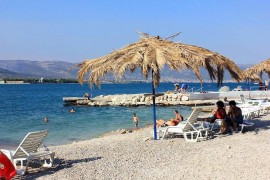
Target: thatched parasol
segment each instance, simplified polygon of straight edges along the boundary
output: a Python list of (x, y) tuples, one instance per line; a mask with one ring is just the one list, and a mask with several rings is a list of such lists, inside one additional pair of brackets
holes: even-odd
[[(263, 72), (267, 73), (270, 78), (270, 58), (260, 63), (255, 65), (250, 68), (247, 68), (244, 72), (246, 76), (250, 77), (259, 76), (261, 79), (262, 77)], [(258, 80), (258, 81), (262, 81), (260, 80), (262, 79)]]
[(217, 53), (213, 52), (201, 47), (174, 42), (169, 40), (178, 35), (179, 33), (169, 38), (163, 39), (158, 36), (157, 37), (151, 36), (145, 33), (141, 33), (142, 35), (139, 41), (129, 45), (121, 49), (115, 51), (105, 56), (96, 59), (86, 60), (76, 66), (76, 67), (80, 68), (78, 72), (78, 79), (80, 83), (84, 83), (84, 76), (89, 73), (88, 81), (91, 87), (95, 84), (100, 87), (100, 79), (110, 72), (120, 77), (124, 76), (127, 69), (133, 72), (138, 68), (140, 69), (145, 78), (148, 78), (149, 74), (152, 73), (153, 99), (154, 133), (154, 139), (156, 139), (156, 130), (155, 93), (155, 88), (160, 84), (160, 70), (166, 65), (172, 70), (176, 70), (180, 71), (184, 69), (189, 69), (193, 71), (202, 84), (202, 78), (199, 71), (200, 67), (206, 68), (212, 81), (216, 79), (219, 86), (222, 83), (225, 69), (229, 72), (232, 78), (239, 82), (244, 76), (242, 71), (237, 67), (233, 61)]
[(261, 77), (254, 72), (251, 68), (247, 68), (247, 69), (243, 71), (243, 72), (245, 76), (245, 78), (247, 81), (252, 80), (250, 81), (262, 82), (262, 81)]

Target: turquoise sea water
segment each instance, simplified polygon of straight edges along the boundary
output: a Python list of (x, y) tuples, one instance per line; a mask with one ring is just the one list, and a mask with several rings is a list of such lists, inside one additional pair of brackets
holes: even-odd
[[(142, 127), (153, 122), (152, 106), (130, 107), (92, 107), (78, 106), (74, 107), (77, 112), (73, 113), (68, 112), (71, 107), (63, 107), (63, 97), (80, 97), (86, 92), (91, 93), (93, 97), (98, 95), (121, 94), (144, 93), (152, 93), (151, 83), (131, 83), (129, 84), (101, 84), (101, 90), (95, 88), (91, 91), (88, 85), (81, 86), (80, 84), (38, 84), (0, 85), (0, 148), (16, 147), (21, 140), (28, 132), (46, 129), (50, 130), (45, 144), (52, 145), (71, 143), (76, 140), (83, 140), (97, 137), (107, 132), (123, 128), (133, 128), (132, 117), (134, 111), (138, 116), (140, 120), (139, 126)], [(186, 118), (190, 113), (192, 108), (184, 106), (171, 106), (169, 107), (156, 107), (157, 119), (168, 119), (174, 116), (173, 110), (178, 109)], [(161, 83), (156, 92), (165, 92), (174, 88), (173, 83)], [(216, 91), (219, 89), (215, 83), (203, 83), (204, 91)], [(194, 87), (194, 91), (200, 88), (200, 83), (189, 83), (190, 88)], [(231, 89), (235, 88), (240, 84), (234, 83), (225, 83), (224, 85), (231, 87)], [(46, 115), (49, 119), (49, 123), (44, 123), (43, 119)], [(245, 88), (245, 83), (241, 86)]]

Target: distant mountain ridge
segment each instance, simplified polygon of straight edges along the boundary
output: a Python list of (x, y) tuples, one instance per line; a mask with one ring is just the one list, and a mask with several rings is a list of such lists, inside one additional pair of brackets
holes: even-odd
[[(67, 71), (71, 68), (78, 63), (73, 63), (62, 61), (41, 61), (19, 60), (0, 60), (0, 78), (42, 78), (40, 77), (47, 78), (62, 78), (67, 79), (69, 78), (76, 79), (77, 75), (77, 69), (69, 72)], [(161, 81), (168, 81), (199, 81), (195, 75), (192, 71), (188, 70), (180, 71), (182, 72), (176, 71), (171, 71), (168, 67), (164, 67), (164, 68), (161, 72)], [(128, 71), (123, 79), (122, 77), (122, 81), (127, 81), (146, 80), (141, 74), (139, 69), (132, 74)], [(210, 81), (208, 73), (205, 69), (201, 68), (201, 74), (204, 81)], [(116, 76), (109, 74), (103, 79), (109, 81), (116, 80)], [(252, 64), (238, 64), (238, 67), (243, 70), (247, 68), (252, 66)], [(230, 80), (231, 78), (227, 71), (223, 80)]]
[[(3, 69), (10, 71), (11, 73), (18, 74), (18, 76), (14, 76), (14, 77), (27, 78), (41, 78), (39, 77), (48, 78), (76, 78), (76, 72), (72, 72), (68, 73), (68, 71), (71, 67), (75, 65), (75, 64), (67, 62), (61, 61), (39, 61), (19, 60), (0, 60), (0, 67)], [(7, 74), (2, 73), (0, 76), (2, 78), (9, 77), (11, 76), (7, 76)]]
[(11, 78), (17, 78), (22, 76), (24, 75), (11, 71), (10, 71), (6, 69), (0, 68), (0, 77)]

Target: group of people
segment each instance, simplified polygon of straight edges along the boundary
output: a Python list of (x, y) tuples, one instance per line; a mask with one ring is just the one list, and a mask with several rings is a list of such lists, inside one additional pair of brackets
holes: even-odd
[(229, 130), (236, 132), (238, 132), (238, 126), (243, 123), (243, 117), (241, 108), (239, 108), (234, 100), (229, 101), (229, 108), (227, 113), (226, 110), (226, 109), (223, 101), (219, 100), (221, 101), (217, 101), (216, 104), (217, 108), (216, 109), (212, 111), (212, 116), (207, 118), (198, 118), (198, 120), (205, 121), (212, 123), (214, 123), (216, 119), (221, 119), (222, 121), (221, 127), (219, 133), (222, 134), (229, 132)]
[(173, 85), (175, 86), (175, 87), (174, 91), (180, 93), (186, 93), (188, 89), (188, 85), (184, 83), (181, 85), (181, 89), (178, 83), (177, 83)]
[[(233, 100), (229, 101), (229, 108), (227, 113), (226, 109), (223, 101), (220, 100), (216, 102), (217, 109), (216, 107), (216, 109), (212, 111), (212, 116), (207, 118), (198, 118), (198, 121), (205, 121), (210, 123), (214, 123), (216, 119), (221, 119), (222, 121), (221, 127), (219, 133), (220, 134), (224, 134), (229, 132), (230, 131), (238, 132), (238, 126), (243, 123), (243, 117), (241, 109), (237, 106), (235, 101)], [(178, 125), (180, 122), (184, 120), (183, 116), (177, 111), (179, 110), (174, 110), (175, 118), (171, 118), (170, 120), (166, 121), (162, 119), (156, 121), (156, 125), (157, 127), (174, 126)]]

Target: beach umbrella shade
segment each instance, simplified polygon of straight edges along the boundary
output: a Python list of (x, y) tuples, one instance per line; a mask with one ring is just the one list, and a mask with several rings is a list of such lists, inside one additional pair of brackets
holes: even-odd
[(250, 70), (250, 68), (247, 68), (247, 69), (243, 71), (246, 81), (248, 85), (249, 90), (250, 88), (250, 81), (262, 82), (262, 80), (259, 75), (258, 75)]
[(160, 84), (160, 70), (166, 65), (172, 70), (176, 70), (181, 71), (185, 69), (192, 70), (200, 81), (202, 84), (202, 78), (199, 69), (204, 67), (207, 71), (212, 81), (216, 80), (218, 85), (222, 84), (224, 73), (224, 69), (228, 71), (232, 78), (239, 82), (244, 77), (243, 73), (236, 65), (233, 61), (219, 54), (201, 47), (175, 42), (174, 43), (171, 39), (178, 35), (179, 33), (168, 38), (161, 38), (158, 36), (151, 36), (145, 33), (140, 33), (141, 37), (138, 41), (118, 50), (116, 50), (109, 54), (95, 59), (86, 60), (72, 68), (79, 68), (78, 75), (78, 80), (80, 83), (84, 83), (84, 77), (88, 74), (88, 82), (91, 88), (94, 84), (100, 87), (100, 79), (104, 77), (107, 73), (112, 73), (118, 77), (123, 77), (128, 69), (131, 73), (138, 69), (140, 69), (143, 76), (147, 79), (150, 74), (152, 76), (153, 104), (154, 137), (155, 141), (157, 139), (156, 130), (155, 88)]
[(260, 77), (260, 76), (253, 72), (254, 71), (249, 68), (248, 68), (243, 71), (243, 72), (245, 76), (245, 78), (246, 80), (257, 81), (261, 82), (262, 81)]
[[(258, 77), (262, 78), (262, 76), (263, 72), (267, 73), (270, 78), (270, 58), (266, 60), (261, 62), (261, 63), (255, 65), (250, 68), (247, 68), (244, 72), (245, 75), (249, 77)], [(261, 80), (257, 80), (261, 82)]]

